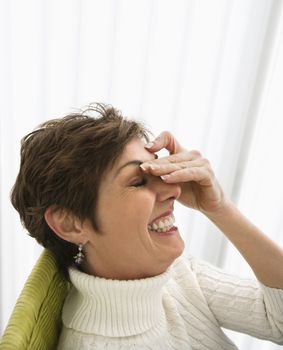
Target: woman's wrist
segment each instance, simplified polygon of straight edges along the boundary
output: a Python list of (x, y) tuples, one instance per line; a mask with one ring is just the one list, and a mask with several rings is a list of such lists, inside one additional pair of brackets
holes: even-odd
[(202, 214), (203, 214), (210, 220), (215, 223), (220, 222), (225, 219), (226, 220), (227, 220), (227, 216), (233, 215), (233, 211), (234, 213), (239, 210), (237, 208), (235, 205), (229, 198), (225, 197), (215, 210), (211, 211), (200, 210)]

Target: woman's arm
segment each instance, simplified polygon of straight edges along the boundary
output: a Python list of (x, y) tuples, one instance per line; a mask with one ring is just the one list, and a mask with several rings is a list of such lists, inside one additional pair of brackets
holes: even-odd
[(182, 194), (178, 200), (186, 206), (200, 211), (210, 219), (226, 236), (235, 246), (250, 265), (259, 281), (269, 287), (283, 289), (283, 249), (273, 242), (245, 217), (225, 195), (215, 176), (210, 164), (198, 151), (188, 151), (181, 147), (177, 140), (168, 132), (164, 132), (153, 142), (145, 147), (151, 152), (156, 152), (165, 147), (170, 153), (169, 156), (141, 164), (141, 168), (146, 172), (156, 176), (161, 176), (164, 182), (169, 183), (180, 183), (182, 190)]
[(188, 260), (190, 269), (195, 275), (200, 288), (210, 309), (221, 327), (239, 332), (245, 333), (258, 338), (272, 341), (279, 344), (283, 344), (283, 290), (266, 287), (262, 283), (260, 287), (257, 281), (232, 275), (206, 262), (191, 256), (186, 262), (186, 264)]
[(265, 285), (269, 287), (283, 289), (283, 249), (277, 245), (263, 233), (240, 212), (232, 202), (225, 205), (219, 212), (213, 213), (209, 213), (206, 215), (226, 236), (235, 246), (246, 260), (253, 270), (258, 280)]

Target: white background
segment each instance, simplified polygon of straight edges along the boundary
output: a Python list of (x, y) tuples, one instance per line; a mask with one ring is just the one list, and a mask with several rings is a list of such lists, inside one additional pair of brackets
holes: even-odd
[[(0, 330), (2, 334), (17, 297), (41, 250), (21, 227), (19, 220), (9, 201), (9, 193), (18, 171), (20, 139), (42, 121), (68, 113), (91, 102), (111, 103), (126, 115), (143, 121), (157, 134), (166, 129), (172, 131), (187, 149), (199, 149), (211, 162), (222, 187), (244, 213), (269, 236), (283, 246), (283, 168), (282, 161), (283, 139), (283, 104), (282, 100), (283, 82), (282, 0), (56, 0), (0, 0), (0, 123), (0, 148), (1, 152), (0, 187), (1, 200), (0, 205)], [(208, 220), (200, 214), (178, 206), (176, 217), (186, 243), (186, 254), (194, 254), (239, 275), (253, 277), (251, 270), (237, 252)], [(279, 350), (277, 345), (228, 332), (241, 350)]]

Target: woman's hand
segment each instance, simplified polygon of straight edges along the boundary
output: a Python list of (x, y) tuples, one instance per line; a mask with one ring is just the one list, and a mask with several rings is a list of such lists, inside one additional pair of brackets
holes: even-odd
[(181, 187), (181, 195), (177, 201), (188, 207), (199, 210), (207, 215), (220, 212), (226, 202), (226, 199), (222, 190), (207, 159), (203, 158), (201, 154), (197, 150), (188, 151), (181, 146), (171, 133), (164, 131), (154, 141), (146, 146), (149, 151), (153, 153), (157, 152), (164, 148), (169, 151), (170, 155), (165, 157), (141, 164), (141, 168), (147, 173), (157, 176), (160, 176), (165, 183), (178, 183)]
[(282, 248), (274, 243), (244, 216), (231, 201), (227, 199), (218, 183), (208, 160), (202, 157), (198, 151), (186, 151), (169, 132), (163, 132), (147, 149), (153, 153), (165, 148), (169, 151), (170, 155), (166, 157), (141, 164), (141, 168), (147, 173), (157, 176), (161, 176), (166, 183), (177, 183), (181, 185), (182, 193), (178, 200), (183, 204), (189, 207), (200, 210), (218, 227), (235, 246), (249, 264), (260, 282), (269, 287), (283, 289), (283, 270), (277, 267), (283, 265), (283, 252)]

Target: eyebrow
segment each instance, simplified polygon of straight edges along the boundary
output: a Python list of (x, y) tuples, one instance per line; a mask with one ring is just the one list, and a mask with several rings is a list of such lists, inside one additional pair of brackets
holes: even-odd
[[(138, 167), (143, 163), (146, 161), (136, 160), (132, 160), (130, 161), (129, 161), (124, 164), (120, 167), (119, 168), (115, 174), (115, 177), (119, 174), (121, 170), (128, 166), (134, 166)], [(158, 157), (157, 154), (154, 154), (155, 159), (159, 158)]]

